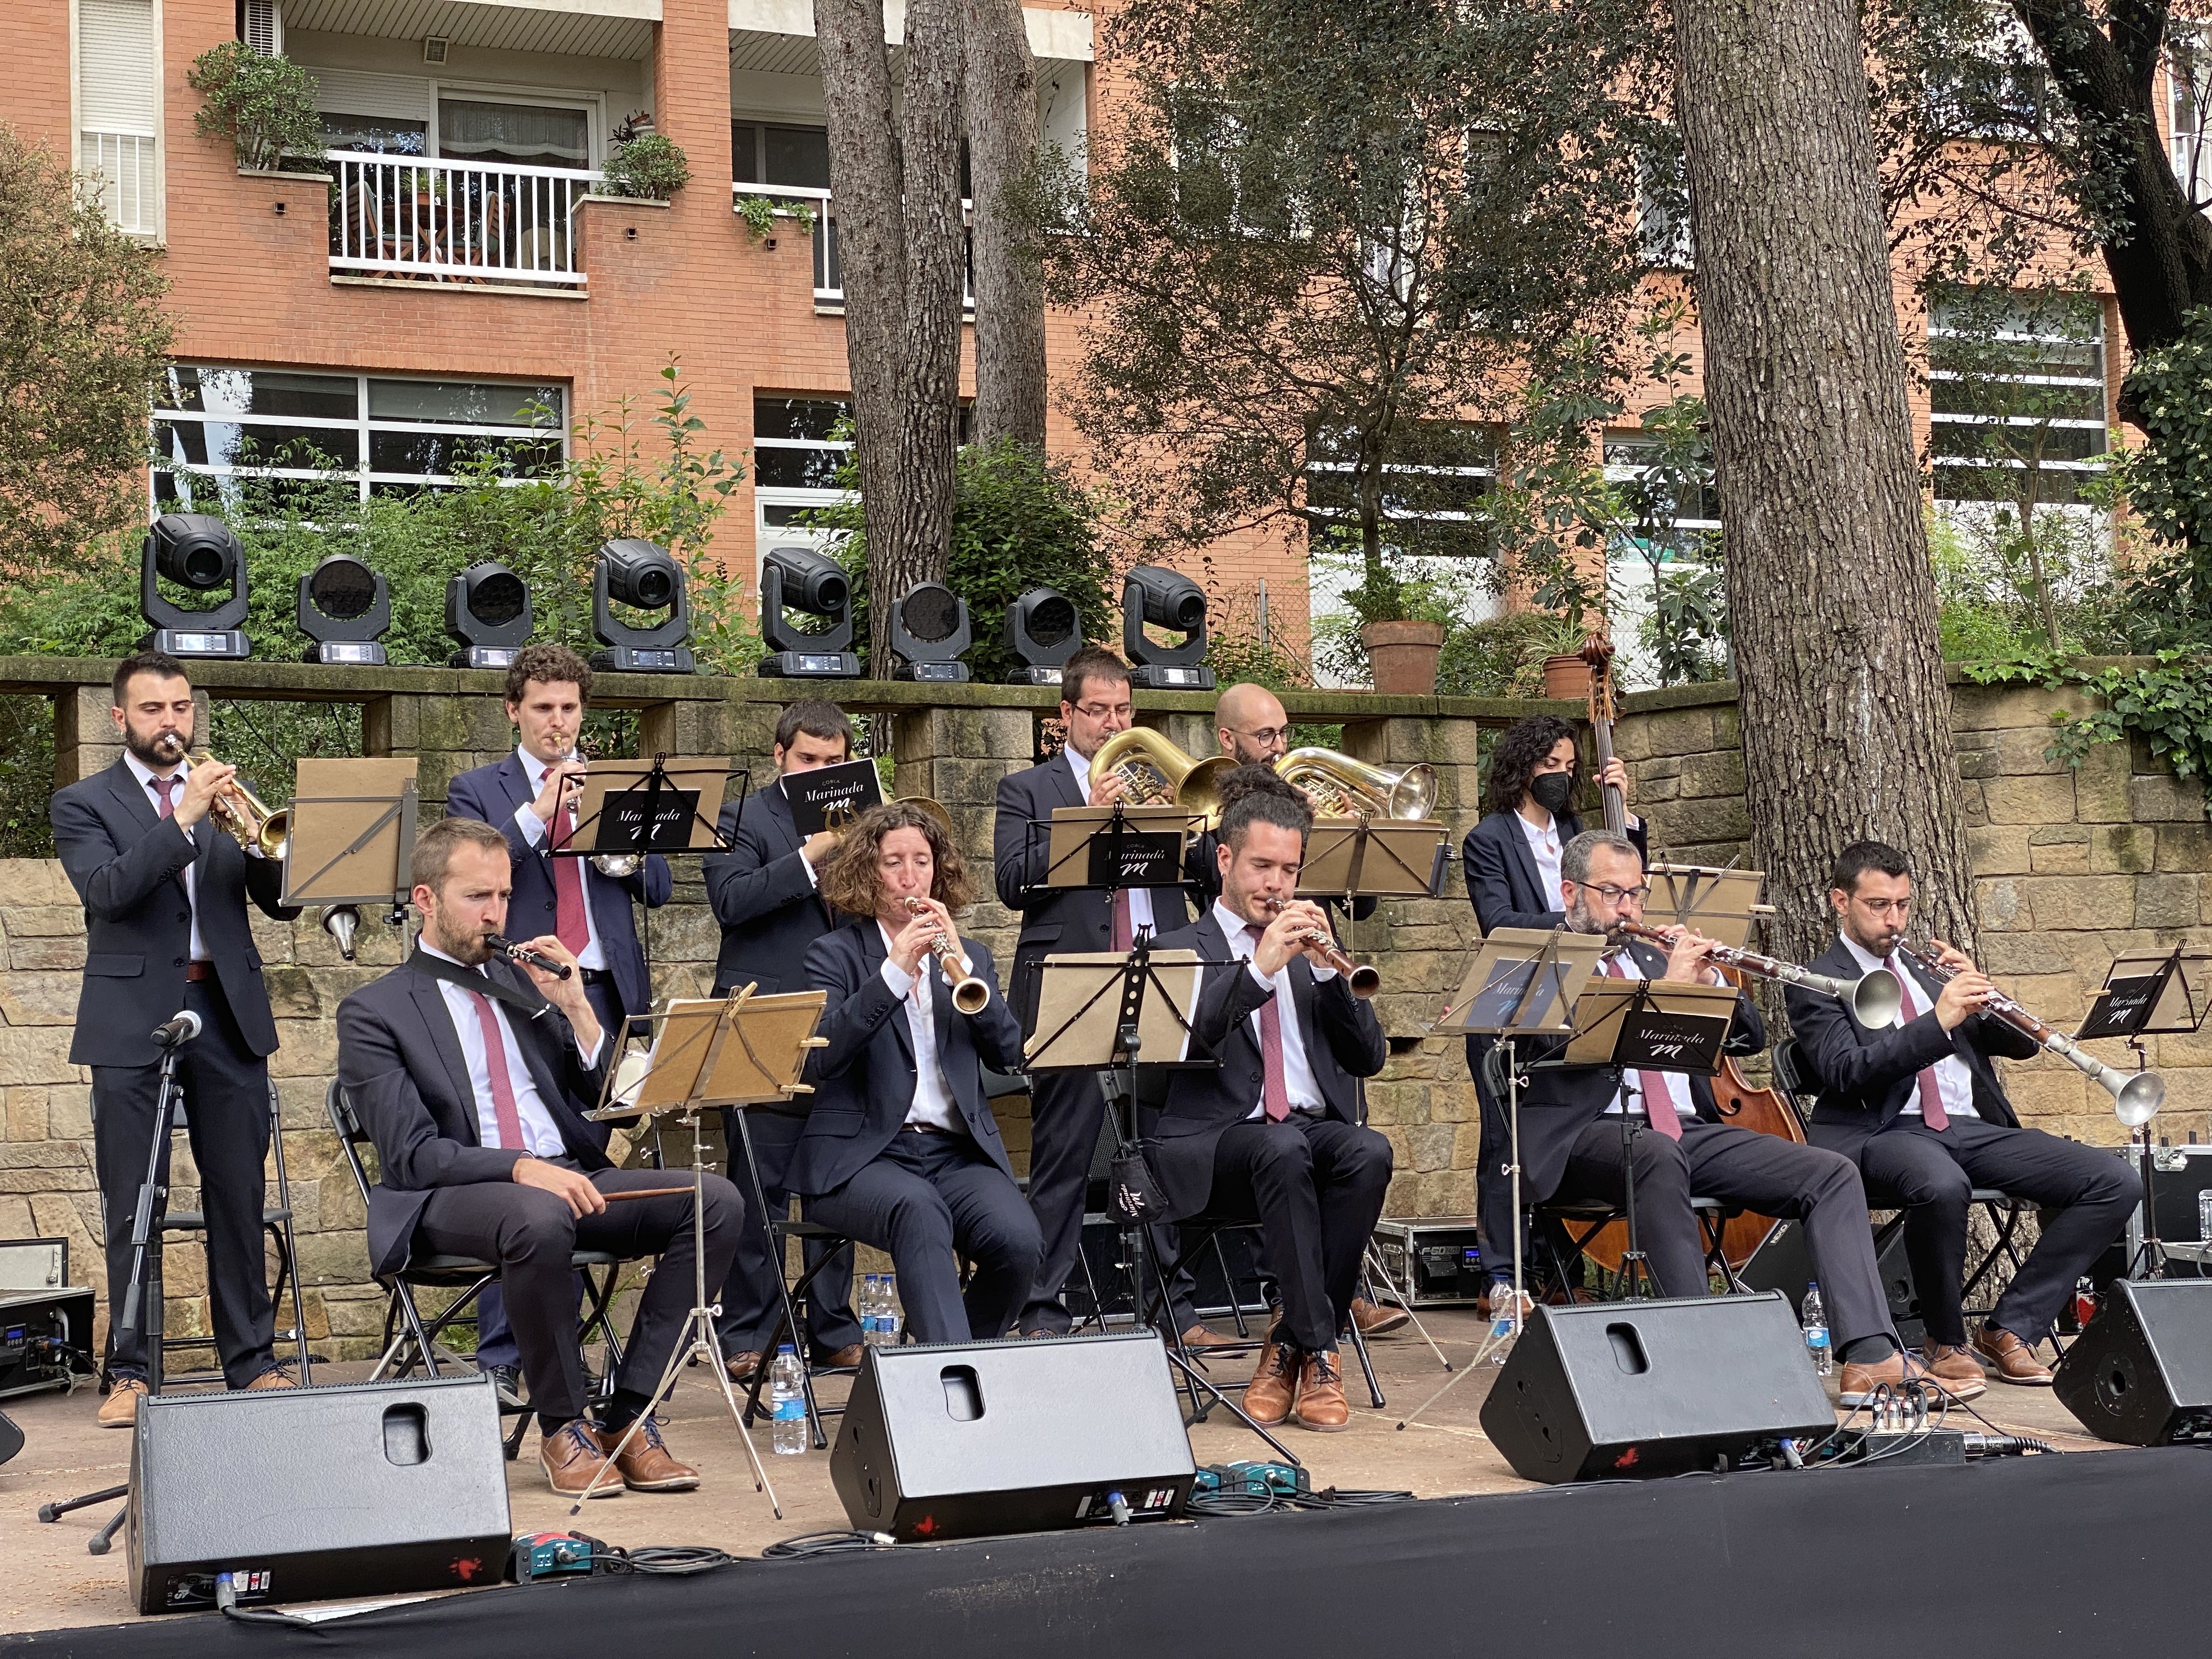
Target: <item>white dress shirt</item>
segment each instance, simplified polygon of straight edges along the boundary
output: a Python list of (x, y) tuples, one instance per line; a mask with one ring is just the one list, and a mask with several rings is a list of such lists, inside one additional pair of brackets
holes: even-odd
[[(1978, 1117), (1972, 1098), (1972, 1075), (1966, 1062), (1954, 1051), (1936, 1062), (1934, 1066), (1940, 1099), (1947, 1119)], [(1904, 1000), (1898, 1022), (1899, 1025), (1930, 1011), (1935, 1004), (1906, 963), (1898, 958), (1894, 967), (1870, 955), (1846, 934), (1838, 936), (1863, 974), (1882, 967), (1895, 974), (1904, 992)], [(1916, 1081), (1900, 1110), (1900, 1115), (1923, 1116), (1920, 1093)]]
[[(1693, 1118), (1698, 1115), (1686, 1073), (1668, 1071), (1656, 1073), (1667, 1088), (1669, 1099), (1680, 1117)], [(1632, 1091), (1636, 1093), (1636, 1109), (1650, 1121), (1650, 1103), (1640, 1097), (1641, 1074), (1634, 1070), (1624, 1073), (1622, 1087), (1607, 1108), (1607, 1115), (1620, 1115), (1628, 1110)], [(1630, 980), (1644, 980), (1649, 977), (1632, 951), (1624, 949), (1609, 958), (1620, 965), (1620, 977)], [(1608, 978), (1613, 976), (1609, 967), (1601, 970)]]
[[(1272, 977), (1261, 973), (1255, 960), (1256, 942), (1246, 930), (1249, 925), (1218, 898), (1212, 907), (1212, 915), (1225, 936), (1231, 953), (1243, 962), (1254, 981), (1273, 991), (1279, 1016), (1286, 1099), (1291, 1110), (1322, 1115), (1327, 1107), (1308, 1058), (1292, 988), (1289, 962)], [(1316, 985), (1336, 977), (1335, 970), (1326, 966), (1311, 965)], [(1248, 1015), (1255, 1042), (1261, 1042), (1259, 1009)], [(1263, 1073), (1261, 1101), (1247, 1114), (1248, 1120), (1260, 1118), (1265, 1111)]]
[[(894, 935), (878, 921), (887, 953), (881, 971), (885, 984), (901, 999), (915, 1055), (916, 1082), (915, 1096), (903, 1121), (908, 1124), (926, 1124), (950, 1131), (964, 1128), (945, 1074), (934, 1031), (933, 998), (936, 989), (935, 958), (924, 954), (919, 975), (908, 975), (889, 955)], [(962, 962), (963, 973), (970, 970), (964, 954)]]
[(1513, 814), (1528, 844), (1530, 852), (1539, 870), (1540, 890), (1548, 909), (1559, 908), (1562, 884), (1561, 860), (1562, 848), (1556, 817), (1544, 828), (1539, 828), (1523, 813), (1517, 811)]
[[(1151, 890), (1144, 888), (1128, 888), (1132, 934), (1146, 930), (1156, 930)], [(1061, 750), (1075, 779), (1079, 795), (1087, 802), (1091, 786), (1089, 760), (1075, 751), (1071, 744), (1064, 744)]]
[[(181, 872), (191, 916), (189, 955), (191, 960), (202, 963), (211, 959), (202, 939), (197, 902), (197, 859)], [(145, 792), (147, 799), (159, 817), (162, 795), (153, 787), (157, 775), (136, 756), (126, 750), (123, 757)], [(170, 775), (176, 781), (176, 787), (169, 792), (172, 813), (179, 803), (190, 768), (181, 761)], [(199, 834), (210, 822), (204, 817), (198, 824), (191, 827), (179, 826), (188, 840), (197, 847), (202, 845)]]
[[(544, 1103), (524, 1059), (518, 1036), (505, 1003), (486, 993), (485, 998), (500, 1028), (511, 1091), (524, 1133), (524, 1150), (542, 1158), (566, 1157), (566, 1144)], [(441, 977), (436, 981), (455, 1029), (468, 1070), (482, 1146), (501, 1147), (491, 1085), (488, 1052), (474, 998), (465, 988)], [(483, 968), (471, 969), (423, 939), (417, 945), (426, 953), (482, 976)], [(599, 1043), (581, 1056), (587, 1066), (595, 1060)]]
[[(597, 971), (607, 969), (607, 960), (592, 914), (591, 884), (599, 874), (589, 858), (578, 857), (574, 860), (581, 877), (585, 917), (589, 939), (584, 949), (576, 954), (579, 967)], [(548, 827), (537, 815), (530, 801), (526, 801), (515, 811), (514, 820), (527, 842), (534, 847), (546, 837)], [(549, 767), (519, 745), (516, 755), (525, 772), (532, 800), (542, 792)]]

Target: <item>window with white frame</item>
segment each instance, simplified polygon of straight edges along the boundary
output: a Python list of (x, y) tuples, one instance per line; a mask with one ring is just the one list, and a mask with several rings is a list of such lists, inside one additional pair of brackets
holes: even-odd
[(1686, 159), (1678, 148), (1666, 152), (1647, 149), (1638, 151), (1638, 236), (1644, 263), (1657, 269), (1688, 270), (1694, 266), (1694, 242), (1689, 210), (1689, 190)]
[(1946, 501), (2017, 501), (2026, 495), (2039, 505), (2076, 502), (2108, 446), (2103, 303), (2094, 295), (1946, 287), (1929, 295), (1930, 459), (1936, 498)]
[[(1487, 550), (1487, 522), (1482, 502), (1495, 482), (1496, 434), (1487, 424), (1452, 421), (1416, 421), (1393, 435), (1390, 453), (1381, 466), (1382, 513), (1407, 552), (1473, 553)], [(1316, 426), (1309, 436), (1305, 482), (1307, 520), (1316, 526), (1358, 527), (1356, 434), (1350, 428)]]
[(79, 123), (77, 169), (98, 179), (100, 202), (109, 219), (121, 229), (137, 235), (155, 236), (160, 233), (161, 188), (157, 152), (157, 88), (154, 0), (80, 0), (76, 13)]
[(2207, 152), (2208, 115), (2212, 115), (2212, 51), (2203, 27), (2170, 27), (2165, 60), (2168, 87), (2172, 165), (2191, 203), (2201, 209), (2212, 208), (2212, 155)]
[(603, 149), (604, 100), (595, 94), (442, 82), (425, 77), (313, 68), (326, 147), (335, 151), (431, 157), (465, 164), (532, 167), (568, 171), (591, 171)]
[(756, 566), (769, 547), (783, 544), (823, 548), (827, 536), (803, 522), (808, 513), (848, 500), (848, 493), (837, 488), (837, 473), (850, 455), (850, 400), (839, 395), (775, 396), (756, 396), (753, 472), (756, 527)]
[(401, 495), (459, 483), (473, 463), (499, 459), (522, 474), (557, 465), (565, 454), (567, 389), (560, 383), (420, 378), (176, 363), (161, 378), (153, 413), (155, 460), (151, 487), (156, 511), (208, 511), (219, 501), (235, 499), (243, 478), (353, 485), (361, 495)]

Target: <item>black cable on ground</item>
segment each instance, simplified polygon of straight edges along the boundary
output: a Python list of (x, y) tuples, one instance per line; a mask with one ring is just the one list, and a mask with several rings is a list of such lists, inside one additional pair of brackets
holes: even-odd
[(1186, 1502), (1185, 1515), (1198, 1517), (1232, 1517), (1267, 1513), (1285, 1506), (1272, 1492), (1223, 1490), (1212, 1492), (1193, 1492)]
[(646, 1574), (689, 1576), (735, 1565), (738, 1559), (714, 1547), (648, 1546), (610, 1552), (613, 1561), (622, 1564), (613, 1569)]
[(795, 1559), (818, 1555), (867, 1551), (894, 1546), (896, 1541), (890, 1534), (842, 1530), (833, 1530), (801, 1534), (774, 1543), (762, 1549), (762, 1559)]

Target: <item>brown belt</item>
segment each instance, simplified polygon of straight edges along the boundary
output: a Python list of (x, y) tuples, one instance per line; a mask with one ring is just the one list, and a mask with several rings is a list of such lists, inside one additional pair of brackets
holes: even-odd
[(185, 976), (187, 982), (202, 982), (217, 979), (216, 965), (210, 960), (195, 959), (188, 962)]

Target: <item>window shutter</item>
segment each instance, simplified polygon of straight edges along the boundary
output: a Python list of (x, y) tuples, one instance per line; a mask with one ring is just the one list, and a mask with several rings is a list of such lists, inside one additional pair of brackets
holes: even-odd
[(262, 55), (274, 57), (281, 55), (283, 49), (283, 21), (277, 0), (244, 0), (244, 41), (252, 50)]
[(330, 112), (428, 123), (434, 116), (434, 83), (428, 78), (340, 70), (315, 69), (317, 108)]
[(80, 102), (82, 128), (88, 131), (152, 136), (155, 131), (155, 83), (152, 0), (79, 0)]

